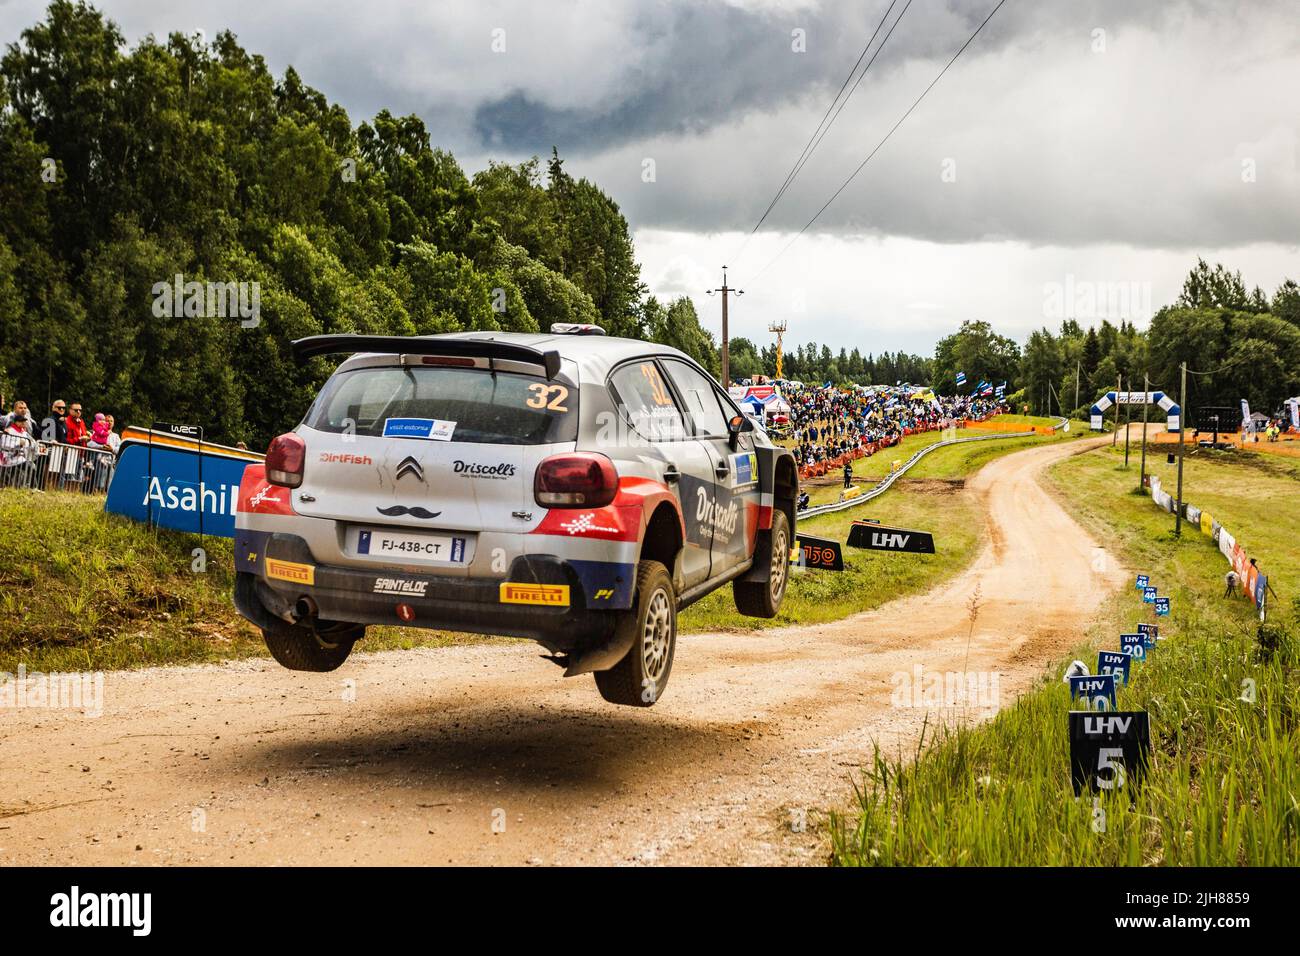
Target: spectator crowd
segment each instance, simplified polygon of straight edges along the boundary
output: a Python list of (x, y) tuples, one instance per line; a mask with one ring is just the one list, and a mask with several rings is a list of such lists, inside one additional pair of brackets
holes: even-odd
[(111, 414), (97, 413), (87, 424), (81, 403), (58, 399), (51, 403), (50, 413), (39, 420), (32, 414), (27, 402), (17, 399), (8, 412), (0, 415), (0, 487), (42, 487), (50, 483), (61, 488), (73, 486), (86, 490), (102, 491), (106, 488), (121, 441), (115, 430), (115, 420)]
[(888, 387), (854, 387), (848, 390), (787, 385), (781, 387), (781, 396), (790, 406), (790, 436), (795, 457), (801, 468), (834, 461), (864, 448), (868, 453), (897, 444), (905, 434), (945, 428), (965, 419), (980, 419), (1006, 409), (1000, 399), (971, 396), (937, 396), (927, 390), (910, 386)]

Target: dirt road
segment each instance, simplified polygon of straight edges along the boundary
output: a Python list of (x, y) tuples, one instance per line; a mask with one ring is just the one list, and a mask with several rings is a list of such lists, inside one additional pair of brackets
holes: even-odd
[[(691, 634), (681, 639), (666, 697), (648, 712), (604, 705), (588, 677), (565, 681), (532, 644), (512, 643), (355, 656), (333, 675), (287, 672), (268, 660), (107, 674), (102, 717), (49, 709), (0, 709), (0, 864), (78, 864), (822, 863), (827, 847), (817, 824), (826, 809), (844, 807), (875, 740), (891, 752), (913, 745), (926, 709), (893, 703), (900, 672), (997, 671), (1003, 707), (1074, 643), (1104, 597), (1124, 576), (1035, 480), (1044, 466), (1090, 443), (1037, 447), (993, 461), (966, 485), (987, 503), (987, 545), (969, 571), (938, 590), (835, 623), (745, 635)], [(980, 606), (967, 661), (968, 606), (978, 590)]]

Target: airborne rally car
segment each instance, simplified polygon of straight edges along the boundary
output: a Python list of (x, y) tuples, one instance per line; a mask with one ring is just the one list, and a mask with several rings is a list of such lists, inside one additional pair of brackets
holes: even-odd
[(786, 587), (798, 492), (794, 458), (753, 426), (709, 375), (680, 351), (654, 343), (606, 337), (594, 326), (553, 326), (551, 334), (473, 333), (410, 338), (343, 335), (316, 336), (294, 342), (295, 358), (349, 354), (322, 389), (298, 429), (273, 439), (263, 464), (245, 470), (236, 521), (236, 605), (260, 629), (273, 656), (286, 667), (324, 672), (340, 666), (369, 624), (392, 624), (527, 637), (542, 643), (569, 676), (593, 671), (601, 696), (614, 703), (648, 707), (663, 692), (673, 663), (678, 610), (729, 582), (740, 613), (763, 618), (777, 614)]

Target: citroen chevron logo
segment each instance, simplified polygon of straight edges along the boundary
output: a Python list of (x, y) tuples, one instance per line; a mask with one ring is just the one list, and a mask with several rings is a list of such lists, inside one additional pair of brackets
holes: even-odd
[(413, 474), (419, 481), (424, 482), (422, 466), (412, 457), (408, 456), (399, 463), (395, 473), (396, 479), (400, 480), (408, 474)]

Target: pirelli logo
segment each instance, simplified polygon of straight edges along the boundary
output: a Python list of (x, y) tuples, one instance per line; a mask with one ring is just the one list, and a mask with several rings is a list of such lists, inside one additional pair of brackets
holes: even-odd
[(314, 566), (284, 561), (268, 558), (265, 563), (267, 577), (299, 584), (314, 585)]
[(500, 603), (538, 605), (554, 607), (566, 607), (570, 605), (569, 585), (532, 584), (503, 582), (500, 586)]

